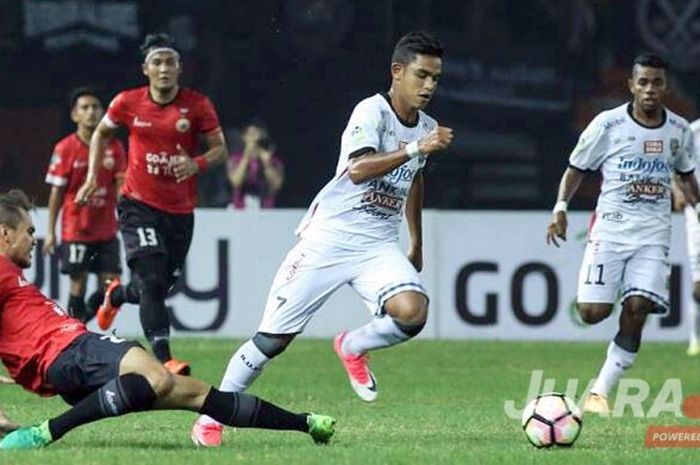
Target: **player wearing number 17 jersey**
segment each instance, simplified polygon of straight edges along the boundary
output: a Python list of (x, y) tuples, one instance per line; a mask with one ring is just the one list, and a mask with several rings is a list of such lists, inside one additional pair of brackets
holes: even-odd
[(580, 316), (587, 324), (595, 324), (610, 316), (619, 290), (623, 298), (618, 332), (609, 346), (606, 359), (583, 409), (606, 414), (609, 409), (607, 396), (626, 370), (632, 366), (640, 347), (643, 327), (648, 314), (664, 312), (668, 309), (670, 265), (669, 252), (671, 226), (671, 182), (675, 172), (679, 186), (697, 214), (698, 186), (694, 175), (695, 159), (693, 136), (687, 121), (663, 106), (663, 100), (668, 91), (667, 64), (654, 55), (641, 55), (635, 59), (629, 86), (633, 102), (601, 113), (593, 120), (582, 134), (569, 159), (570, 167), (565, 171), (560, 184), (558, 198), (547, 233), (547, 240), (558, 246), (557, 238), (566, 238), (566, 208), (587, 170), (602, 171), (603, 181), (579, 276), (577, 303)]
[[(91, 141), (89, 170), (86, 182), (78, 196), (84, 202), (94, 191), (96, 174), (104, 142), (112, 138), (116, 128), (123, 126), (129, 131), (129, 162), (118, 208), (120, 229), (125, 243), (127, 263), (135, 274), (136, 282), (123, 287), (116, 279), (107, 289), (104, 301), (97, 314), (99, 327), (106, 329), (111, 325), (117, 310), (125, 302), (140, 303), (140, 316), (145, 335), (157, 357), (173, 372), (182, 374), (189, 373), (189, 364), (172, 358), (169, 344), (170, 320), (165, 300), (169, 288), (174, 284), (185, 261), (192, 237), (194, 221), (193, 211), (196, 198), (196, 175), (210, 165), (224, 163), (227, 149), (214, 106), (206, 96), (192, 90), (180, 87), (178, 81), (182, 68), (179, 55), (169, 35), (149, 35), (141, 49), (144, 56), (143, 71), (150, 83), (146, 86), (121, 92), (113, 100)], [(209, 149), (202, 155), (195, 156), (200, 135)]]
[[(98, 189), (85, 207), (76, 204), (76, 194), (84, 182), (88, 167), (89, 141), (103, 114), (103, 106), (95, 92), (87, 88), (78, 88), (71, 94), (71, 117), (76, 124), (76, 131), (59, 141), (54, 148), (45, 181), (52, 186), (49, 202), (49, 226), (43, 249), (44, 254), (53, 254), (56, 245), (55, 230), (58, 213), (62, 210), (61, 244), (60, 248), (61, 272), (70, 276), (70, 294), (67, 309), (73, 317), (85, 322), (91, 319), (104, 297), (104, 291), (109, 282), (121, 274), (120, 245), (117, 236), (116, 205), (118, 192), (123, 181), (126, 164), (126, 153), (120, 140), (112, 140), (105, 150), (105, 155), (97, 177)], [(98, 278), (97, 290), (90, 296), (86, 306), (85, 297), (88, 273), (96, 273)]]
[[(248, 388), (267, 363), (283, 351), (297, 334), (301, 333), (314, 314), (337, 289), (347, 284), (357, 292), (374, 317), (368, 324), (337, 336), (334, 347), (348, 375), (353, 389), (365, 401), (373, 401), (377, 395), (376, 380), (367, 363), (367, 352), (405, 342), (418, 334), (426, 323), (428, 298), (418, 275), (422, 267), (422, 244), (421, 213), (423, 193), (422, 170), (429, 156), (447, 147), (452, 142), (452, 130), (438, 126), (436, 121), (423, 112), (436, 89), (441, 70), (442, 47), (432, 36), (422, 33), (410, 33), (400, 39), (395, 48), (391, 66), (392, 84), (389, 92), (364, 99), (356, 106), (342, 135), (340, 155), (335, 175), (315, 198), (297, 231), (300, 239), (284, 260), (273, 281), (258, 332), (238, 349), (231, 359), (221, 384), (221, 390), (239, 392)], [(205, 446), (219, 446), (223, 427), (211, 418), (201, 417), (193, 427), (192, 440)], [(411, 247), (407, 257), (398, 248), (399, 224), (405, 211), (411, 238)]]

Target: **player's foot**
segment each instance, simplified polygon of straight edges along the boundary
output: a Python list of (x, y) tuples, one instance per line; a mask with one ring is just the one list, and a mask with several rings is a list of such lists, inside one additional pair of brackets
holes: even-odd
[(45, 421), (39, 425), (21, 428), (14, 431), (5, 436), (0, 443), (0, 450), (35, 449), (47, 446), (53, 441), (48, 425), (48, 421)]
[(106, 289), (102, 305), (98, 309), (96, 315), (97, 324), (101, 330), (108, 330), (111, 326), (119, 310), (119, 307), (113, 306), (111, 300), (111, 295), (114, 290), (121, 285), (120, 279), (117, 277), (109, 283)]
[(198, 446), (209, 447), (218, 447), (221, 445), (224, 426), (218, 423), (208, 422), (202, 422), (200, 417), (193, 425), (191, 433), (191, 439), (194, 444)]
[(689, 345), (689, 346), (687, 350), (687, 355), (690, 356), (695, 356), (700, 354), (700, 341), (692, 341)]
[(342, 351), (342, 343), (348, 332), (342, 332), (335, 337), (334, 344), (334, 349), (341, 361), (349, 377), (351, 386), (359, 397), (366, 402), (371, 402), (375, 400), (378, 394), (376, 380), (368, 365), (368, 358), (367, 354), (357, 355), (345, 355)]
[(307, 423), (309, 427), (308, 433), (316, 444), (327, 444), (335, 432), (335, 428), (336, 420), (330, 416), (314, 414), (312, 413), (307, 416)]
[(586, 399), (583, 408), (584, 412), (589, 412), (601, 414), (605, 415), (609, 414), (610, 410), (608, 402), (606, 397), (595, 393), (590, 393)]
[(167, 370), (173, 374), (185, 376), (189, 376), (191, 371), (189, 363), (185, 361), (181, 361), (174, 358), (170, 359), (163, 364)]

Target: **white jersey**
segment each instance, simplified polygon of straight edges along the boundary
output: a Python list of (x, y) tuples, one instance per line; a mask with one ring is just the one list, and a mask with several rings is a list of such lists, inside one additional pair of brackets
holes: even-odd
[(317, 195), (296, 231), (300, 237), (317, 240), (349, 249), (364, 249), (398, 240), (399, 230), (407, 197), (416, 173), (425, 166), (426, 157), (419, 155), (381, 177), (355, 185), (349, 178), (348, 169), (350, 159), (370, 150), (380, 153), (396, 151), (411, 142), (419, 140), (437, 127), (437, 122), (420, 110), (416, 123), (411, 125), (401, 121), (391, 106), (386, 94), (377, 94), (361, 101), (354, 109), (342, 136), (340, 154), (335, 176)]
[(580, 170), (601, 170), (603, 179), (593, 224), (590, 231), (590, 239), (637, 245), (669, 245), (671, 224), (671, 201), (670, 197), (672, 170), (682, 173), (692, 172), (695, 167), (695, 159), (693, 139), (687, 120), (665, 108), (663, 122), (657, 127), (645, 127), (631, 116), (631, 104), (625, 104), (616, 108), (600, 113), (584, 131), (570, 157), (570, 166)]
[[(697, 150), (700, 150), (700, 119), (697, 119), (690, 123), (690, 128), (692, 132), (693, 136), (694, 145), (696, 152), (697, 156)], [(699, 171), (697, 165), (700, 161), (697, 157), (695, 161), (696, 166), (695, 175), (698, 182), (700, 185), (700, 169)]]

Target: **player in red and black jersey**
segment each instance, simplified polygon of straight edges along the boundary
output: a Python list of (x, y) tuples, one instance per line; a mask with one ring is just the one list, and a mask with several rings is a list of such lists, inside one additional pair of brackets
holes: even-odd
[[(143, 72), (149, 81), (149, 85), (120, 92), (113, 100), (106, 114), (94, 133), (90, 148), (90, 164), (87, 179), (77, 198), (84, 203), (96, 189), (98, 169), (105, 143), (112, 138), (116, 127), (125, 126), (129, 133), (129, 162), (118, 208), (120, 229), (124, 240), (128, 265), (136, 275), (138, 286), (121, 286), (116, 279), (107, 289), (105, 299), (97, 314), (98, 323), (103, 330), (110, 326), (118, 309), (123, 303), (140, 301), (140, 315), (145, 334), (156, 356), (174, 373), (189, 373), (189, 364), (172, 358), (169, 343), (170, 319), (165, 303), (166, 294), (175, 281), (185, 261), (192, 237), (194, 220), (193, 213), (196, 197), (196, 175), (211, 165), (225, 163), (227, 149), (215, 109), (208, 97), (189, 89), (180, 87), (178, 80), (182, 70), (179, 53), (169, 35), (148, 35), (141, 49), (144, 55)], [(195, 153), (200, 136), (209, 149), (201, 156)]]
[[(58, 304), (46, 297), (24, 277), (22, 270), (32, 265), (32, 252), (36, 245), (33, 222), (29, 212), (32, 206), (23, 191), (14, 190), (0, 196), (0, 358), (13, 379), (27, 390), (43, 396), (59, 395), (73, 407), (65, 412), (36, 426), (17, 429), (4, 437), (0, 443), (0, 450), (39, 448), (52, 443), (76, 427), (109, 417), (150, 410), (187, 410), (209, 415), (230, 426), (299, 431), (308, 433), (316, 443), (326, 443), (334, 433), (335, 419), (323, 415), (291, 413), (256, 397), (245, 394), (222, 392), (197, 379), (173, 374), (135, 342), (89, 332), (83, 322), (69, 316)], [(0, 429), (13, 426), (0, 422)]]
[[(53, 254), (56, 246), (56, 224), (59, 212), (62, 211), (60, 256), (61, 262), (61, 272), (70, 276), (70, 286), (68, 310), (71, 315), (82, 321), (90, 320), (103, 300), (106, 284), (119, 276), (121, 271), (116, 215), (117, 194), (122, 184), (126, 167), (126, 154), (122, 143), (115, 139), (108, 144), (97, 175), (97, 189), (86, 205), (78, 205), (75, 198), (78, 191), (85, 181), (88, 167), (89, 144), (93, 133), (104, 113), (102, 104), (95, 92), (87, 88), (78, 88), (71, 95), (71, 117), (76, 125), (76, 131), (65, 137), (55, 145), (46, 176), (46, 183), (52, 186), (49, 202), (49, 220), (47, 236), (43, 249), (44, 254)], [(84, 304), (88, 273), (96, 273), (98, 277), (97, 291), (90, 296), (88, 305)]]

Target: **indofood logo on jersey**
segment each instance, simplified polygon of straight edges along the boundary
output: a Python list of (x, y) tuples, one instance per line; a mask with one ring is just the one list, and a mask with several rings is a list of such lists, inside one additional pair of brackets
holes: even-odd
[[(623, 202), (630, 203), (642, 202), (647, 203), (656, 203), (666, 195), (667, 188), (667, 184), (670, 184), (670, 179), (663, 179), (658, 176), (667, 177), (671, 170), (667, 162), (661, 158), (649, 159), (642, 157), (637, 157), (633, 159), (624, 159), (619, 163), (618, 167), (622, 172), (620, 175), (620, 181), (627, 183), (627, 197)], [(653, 153), (661, 148), (656, 143), (662, 141), (646, 141), (653, 143), (649, 146), (645, 145), (645, 152), (650, 151)]]

